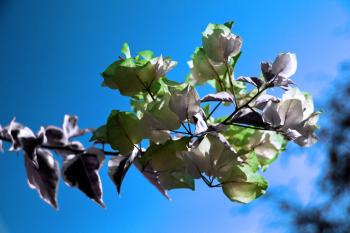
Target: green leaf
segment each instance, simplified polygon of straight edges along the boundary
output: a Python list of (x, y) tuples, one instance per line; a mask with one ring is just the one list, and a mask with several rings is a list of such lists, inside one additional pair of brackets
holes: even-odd
[(232, 166), (237, 163), (237, 156), (230, 146), (225, 140), (223, 136), (219, 134), (214, 135), (212, 134), (207, 134), (201, 141), (197, 148), (191, 150), (192, 153), (183, 154), (182, 156), (186, 156), (185, 160), (193, 162), (195, 164), (190, 164), (191, 167), (195, 167), (202, 173), (204, 173), (209, 176), (213, 176), (218, 178), (223, 177), (229, 172)]
[(135, 117), (132, 113), (113, 110), (110, 115), (108, 119), (107, 126), (107, 138), (109, 143), (113, 149), (118, 150), (122, 154), (128, 154), (134, 149), (134, 145), (136, 145), (141, 141), (142, 137), (142, 125), (140, 124), (140, 120)]
[(255, 132), (256, 130), (248, 128), (244, 128), (237, 126), (229, 125), (226, 130), (223, 134), (230, 144), (237, 152), (242, 152), (240, 151), (246, 152), (250, 150), (245, 147), (248, 145), (250, 139)]
[(243, 203), (248, 203), (262, 195), (266, 192), (268, 185), (266, 181), (260, 174), (256, 173), (247, 165), (239, 166), (235, 167), (231, 170), (231, 174), (220, 181), (223, 183), (222, 187), (223, 191), (228, 198), (232, 201)]
[(144, 59), (148, 61), (152, 59), (153, 57), (154, 59), (154, 55), (153, 51), (149, 50), (145, 50), (138, 53), (143, 59)]
[(191, 70), (192, 74), (192, 78), (199, 84), (203, 84), (209, 80), (213, 79), (217, 79), (221, 77), (225, 74), (226, 70), (225, 64), (221, 63), (213, 63), (207, 56), (203, 48), (197, 48), (194, 53), (192, 57), (192, 62), (190, 65)]
[(140, 160), (141, 164), (145, 165), (149, 164), (154, 170), (158, 172), (160, 185), (164, 188), (168, 190), (178, 188), (187, 188), (194, 189), (194, 183), (193, 178), (186, 173), (186, 167), (184, 161), (177, 157), (177, 153), (183, 151), (187, 151), (187, 145), (191, 139), (187, 137), (184, 137), (178, 140), (169, 140), (165, 143), (160, 145), (152, 144), (147, 150)]
[(187, 174), (180, 172), (163, 172), (165, 173), (161, 173), (159, 177), (159, 181), (164, 189), (169, 190), (174, 189), (185, 188), (193, 190), (195, 190), (195, 185), (194, 178), (191, 176)]
[(91, 138), (90, 137), (90, 141), (96, 141), (103, 142), (107, 142), (107, 134), (106, 125), (103, 125), (101, 126), (95, 130), (94, 129), (93, 134)]
[(148, 88), (153, 81), (156, 77), (154, 68), (150, 62), (144, 60), (140, 61), (129, 58), (122, 61), (118, 61), (113, 63), (101, 74), (104, 79), (104, 85), (112, 89), (118, 89), (122, 95), (131, 96), (135, 95), (141, 92), (145, 92), (146, 87)]
[(131, 58), (131, 55), (129, 45), (125, 42), (122, 47), (121, 51), (125, 56), (127, 58)]
[(163, 96), (163, 98), (158, 100), (154, 101), (148, 105), (146, 111), (143, 111), (143, 117), (141, 118), (142, 124), (144, 127), (144, 137), (151, 139), (155, 143), (162, 143), (168, 140), (170, 136), (169, 135), (168, 130), (175, 130), (180, 128), (180, 123), (179, 119), (175, 113), (169, 108), (169, 104), (170, 94)]

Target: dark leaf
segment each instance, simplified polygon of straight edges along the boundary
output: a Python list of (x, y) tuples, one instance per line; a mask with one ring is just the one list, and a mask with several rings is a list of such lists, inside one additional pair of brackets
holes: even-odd
[(226, 102), (230, 102), (232, 103), (234, 102), (234, 98), (230, 93), (226, 92), (222, 91), (224, 92), (220, 92), (213, 94), (209, 94), (205, 96), (201, 99), (201, 102), (218, 101)]
[(274, 77), (274, 74), (272, 72), (272, 65), (268, 62), (262, 62), (261, 65), (261, 70), (265, 81), (268, 82)]
[(37, 159), (38, 166), (34, 165), (34, 164), (30, 158), (26, 153), (25, 160), (25, 165), (27, 173), (28, 179), (28, 183), (30, 187), (37, 190), (41, 198), (46, 202), (55, 208), (58, 208), (57, 201), (57, 195), (59, 176), (59, 170), (57, 161), (55, 161), (50, 151), (37, 148), (34, 153)]
[(102, 198), (102, 186), (99, 174), (99, 171), (105, 159), (105, 157), (102, 151), (95, 148), (89, 148), (86, 153), (82, 154), (72, 154), (66, 157), (63, 163), (62, 171), (62, 175), (65, 182), (70, 186), (77, 187), (83, 192), (90, 198), (95, 201), (103, 207), (105, 207)]
[(39, 145), (39, 141), (36, 136), (32, 131), (32, 130), (27, 127), (23, 127), (23, 128), (19, 130), (19, 132), (17, 136), (17, 139), (20, 143), (20, 147), (25, 151), (27, 155), (33, 162), (37, 163), (36, 158), (36, 153), (34, 153), (35, 148)]
[(237, 114), (232, 118), (232, 122), (234, 123), (245, 124), (251, 125), (259, 127), (264, 127), (268, 125), (264, 122), (263, 121), (261, 114), (257, 112), (247, 108), (244, 108), (237, 112)]
[(256, 77), (251, 77), (241, 76), (237, 78), (237, 82), (238, 81), (249, 83), (256, 87), (260, 88), (264, 82), (262, 82), (264, 81)]
[(228, 21), (223, 24), (230, 29), (232, 29), (232, 27), (234, 23), (234, 21)]
[(120, 194), (121, 187), (123, 180), (133, 161), (139, 154), (139, 150), (135, 149), (134, 150), (128, 157), (120, 156), (113, 158), (108, 161), (108, 174), (111, 179), (114, 183), (116, 185), (118, 194)]

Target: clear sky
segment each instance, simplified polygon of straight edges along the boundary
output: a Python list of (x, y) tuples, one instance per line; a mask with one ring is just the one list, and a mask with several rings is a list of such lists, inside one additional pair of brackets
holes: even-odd
[[(80, 117), (80, 127), (95, 127), (103, 124), (111, 109), (129, 110), (129, 100), (113, 91), (100, 87), (101, 79), (100, 74), (112, 61), (116, 60), (123, 42), (128, 41), (132, 52), (149, 49), (158, 54), (168, 55), (179, 62), (178, 67), (169, 73), (170, 79), (182, 81), (188, 72), (187, 62), (196, 46), (201, 45), (201, 33), (208, 23), (222, 23), (229, 20), (235, 20), (234, 32), (243, 37), (243, 54), (236, 68), (236, 75), (258, 75), (261, 60), (273, 60), (279, 52), (296, 52), (298, 57), (298, 71), (294, 79), (300, 88), (313, 94), (319, 106), (327, 95), (327, 88), (336, 80), (339, 62), (350, 58), (349, 18), (350, 7), (343, 2), (326, 0), (262, 1), (236, 1), (232, 0), (218, 1), (173, 1), (67, 0), (53, 1), (41, 0), (0, 0), (0, 122), (5, 125), (15, 116), (21, 122), (37, 130), (40, 125), (56, 124), (60, 126), (64, 113), (75, 114)], [(76, 189), (68, 188), (61, 182), (59, 189), (59, 212), (42, 202), (36, 192), (27, 187), (22, 154), (4, 153), (0, 158), (0, 233), (102, 233), (106, 232), (127, 233), (217, 233), (254, 233), (274, 231), (266, 222), (279, 220), (272, 209), (265, 205), (262, 198), (246, 206), (230, 202), (220, 190), (209, 189), (198, 182), (196, 192), (181, 190), (169, 192), (174, 202), (169, 202), (133, 169), (128, 174), (122, 187), (122, 197), (118, 197), (105, 168), (101, 171), (104, 189), (104, 198), (107, 208), (103, 209), (92, 202)], [(265, 174), (272, 188), (287, 184), (292, 186), (305, 203), (312, 196), (314, 179), (320, 170), (318, 164), (322, 157), (310, 163), (308, 156), (323, 155), (316, 150), (302, 150), (290, 145), (288, 153), (283, 153), (279, 159)]]

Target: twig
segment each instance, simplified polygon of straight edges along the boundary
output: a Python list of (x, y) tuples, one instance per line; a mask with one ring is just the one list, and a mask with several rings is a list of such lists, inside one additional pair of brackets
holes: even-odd
[(151, 97), (154, 102), (155, 98), (150, 90), (150, 88), (146, 86), (146, 85), (141, 79), (137, 73), (136, 76), (138, 80), (147, 92)]
[(239, 107), (237, 101), (235, 93), (233, 84), (232, 79), (233, 70), (231, 71), (229, 67), (229, 65), (227, 59), (225, 59), (225, 65), (227, 70), (228, 76), (229, 81), (232, 94), (233, 95), (236, 108), (238, 108)]
[[(70, 152), (77, 154), (88, 152), (86, 151), (88, 150), (84, 150), (73, 148), (69, 145), (63, 146), (55, 146), (46, 144), (38, 145), (38, 147), (45, 149), (56, 150), (62, 150)], [(106, 151), (102, 149), (103, 153), (106, 155), (114, 156), (118, 156), (121, 154), (118, 152)], [(2, 136), (0, 136), (0, 140), (10, 143), (12, 143), (12, 140)]]
[(208, 115), (205, 120), (207, 121), (217, 109), (222, 103), (222, 101), (220, 101), (213, 109)]

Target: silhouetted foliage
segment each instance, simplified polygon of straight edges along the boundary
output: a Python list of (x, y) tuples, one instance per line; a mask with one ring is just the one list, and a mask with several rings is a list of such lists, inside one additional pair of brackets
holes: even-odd
[(321, 140), (324, 144), (326, 149), (324, 153), (325, 158), (324, 165), (319, 169), (323, 169), (319, 178), (319, 190), (318, 197), (311, 201), (306, 207), (301, 204), (285, 199), (279, 202), (280, 208), (284, 213), (288, 212), (292, 214), (292, 232), (313, 233), (350, 233), (350, 146), (349, 142), (350, 136), (350, 80), (350, 62), (341, 64), (341, 80), (336, 84), (331, 98), (327, 103), (328, 119), (321, 132)]

